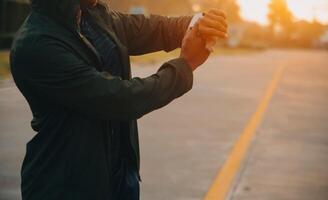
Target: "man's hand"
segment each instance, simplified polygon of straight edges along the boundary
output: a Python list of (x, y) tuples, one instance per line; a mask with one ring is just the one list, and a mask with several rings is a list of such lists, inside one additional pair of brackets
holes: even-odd
[(184, 58), (189, 64), (193, 70), (194, 70), (206, 61), (210, 54), (210, 50), (212, 47), (207, 45), (215, 44), (215, 43), (218, 38), (224, 38), (224, 39), (228, 37), (228, 24), (226, 20), (226, 14), (222, 11), (218, 9), (211, 9), (210, 11), (203, 13), (203, 17), (199, 19), (195, 26), (188, 30), (182, 42), (182, 46), (181, 53), (180, 57)]
[(218, 9), (212, 9), (207, 12), (203, 12), (203, 17), (200, 19), (196, 25), (196, 27), (204, 39), (218, 38), (222, 38), (224, 39), (228, 37), (228, 25), (225, 12), (222, 11)]
[(203, 38), (199, 36), (198, 35), (197, 30), (194, 28), (190, 28), (186, 33), (186, 34), (182, 42), (181, 52), (180, 57), (185, 59), (193, 71), (199, 66), (204, 63), (207, 59), (209, 57), (210, 53), (205, 47), (205, 42)]

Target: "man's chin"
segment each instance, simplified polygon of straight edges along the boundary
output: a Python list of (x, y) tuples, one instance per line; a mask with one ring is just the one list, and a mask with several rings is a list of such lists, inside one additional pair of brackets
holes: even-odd
[(90, 0), (90, 6), (96, 6), (98, 2), (98, 0)]
[(96, 6), (98, 2), (98, 0), (84, 0), (80, 1), (81, 3), (81, 7), (84, 8), (88, 8)]

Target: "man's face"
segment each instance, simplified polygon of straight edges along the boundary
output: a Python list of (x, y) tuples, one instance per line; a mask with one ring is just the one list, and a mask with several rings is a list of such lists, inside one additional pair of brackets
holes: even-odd
[(87, 8), (85, 7), (91, 7), (96, 6), (96, 5), (98, 2), (98, 0), (80, 0), (81, 7)]

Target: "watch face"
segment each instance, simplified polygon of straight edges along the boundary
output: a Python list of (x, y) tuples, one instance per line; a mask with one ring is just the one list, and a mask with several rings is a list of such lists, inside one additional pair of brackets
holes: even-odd
[(198, 13), (194, 15), (189, 25), (189, 27), (194, 27), (195, 25), (202, 16), (203, 16), (202, 13)]

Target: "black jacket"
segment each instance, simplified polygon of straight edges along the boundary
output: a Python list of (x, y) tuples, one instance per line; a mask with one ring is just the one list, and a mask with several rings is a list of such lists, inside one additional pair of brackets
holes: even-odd
[(27, 145), (26, 154), (22, 168), (22, 192), (23, 200), (78, 200), (89, 199), (98, 200), (111, 199), (112, 178), (110, 143), (111, 139), (110, 130), (110, 121), (117, 120), (125, 124), (121, 134), (127, 134), (130, 139), (131, 159), (131, 164), (139, 172), (139, 154), (138, 133), (136, 120), (146, 114), (162, 107), (189, 91), (192, 87), (193, 79), (192, 71), (183, 59), (175, 59), (163, 64), (156, 73), (146, 78), (131, 78), (129, 55), (138, 55), (161, 50), (169, 51), (179, 47), (191, 17), (170, 18), (159, 16), (128, 15), (106, 9), (106, 7), (100, 4), (88, 11), (99, 27), (115, 41), (119, 48), (122, 61), (123, 77), (116, 77), (101, 71), (99, 56), (90, 43), (81, 35), (75, 18), (78, 7), (77, 0), (33, 0), (31, 13), (20, 29), (12, 47), (11, 56), (11, 69), (16, 84), (29, 103), (33, 115), (32, 128), (38, 133)]

